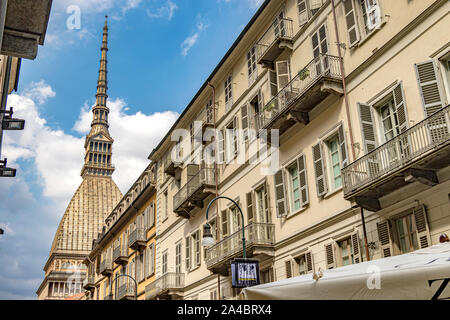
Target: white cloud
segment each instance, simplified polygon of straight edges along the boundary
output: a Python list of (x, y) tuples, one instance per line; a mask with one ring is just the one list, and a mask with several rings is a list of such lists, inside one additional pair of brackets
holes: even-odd
[(187, 55), (190, 50), (197, 42), (201, 33), (205, 30), (207, 29), (208, 25), (204, 24), (202, 21), (198, 21), (196, 25), (196, 29), (195, 33), (188, 37), (182, 42), (181, 47), (181, 53), (183, 56), (187, 56)]
[[(62, 131), (50, 128), (39, 113), (39, 108), (35, 101), (49, 96), (49, 92), (53, 92), (50, 86), (43, 81), (32, 86), (32, 92), (44, 93), (40, 96), (26, 91), (20, 94), (11, 94), (8, 99), (8, 104), (15, 106), (15, 115), (26, 120), (25, 130), (4, 136), (4, 154), (9, 163), (14, 163), (21, 159), (33, 159), (36, 167), (37, 175), (41, 180), (44, 196), (66, 203), (81, 182), (80, 172), (83, 164), (84, 148), (84, 137), (78, 137)], [(110, 132), (115, 141), (113, 147), (113, 162), (117, 166), (113, 178), (124, 193), (148, 164), (147, 156), (157, 144), (177, 118), (179, 114), (169, 111), (147, 115), (139, 111), (134, 114), (127, 114), (126, 103), (121, 99), (116, 99), (107, 103), (111, 110), (110, 117)], [(84, 135), (89, 131), (92, 118), (90, 108), (86, 105), (81, 109), (79, 118), (74, 125), (74, 130)]]
[(47, 85), (44, 80), (42, 80), (38, 82), (31, 82), (31, 83), (25, 90), (25, 96), (33, 100), (37, 100), (39, 104), (42, 104), (47, 101), (48, 98), (56, 97), (56, 93), (52, 90), (51, 86)]
[(151, 9), (147, 9), (147, 15), (152, 18), (158, 18), (167, 17), (168, 20), (171, 20), (173, 16), (175, 11), (178, 7), (175, 3), (170, 0), (168, 0), (162, 5), (161, 5), (157, 8)]

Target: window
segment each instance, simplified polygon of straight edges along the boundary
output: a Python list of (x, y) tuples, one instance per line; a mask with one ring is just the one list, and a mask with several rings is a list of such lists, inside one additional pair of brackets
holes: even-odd
[(247, 54), (248, 72), (248, 78), (249, 86), (251, 86), (256, 79), (257, 77), (257, 72), (256, 53), (256, 46), (253, 46)]
[(191, 239), (188, 235), (185, 240), (186, 241), (185, 252), (185, 267), (186, 271), (189, 271), (191, 268)]
[(235, 158), (237, 156), (238, 152), (238, 132), (237, 119), (236, 115), (233, 119), (226, 127), (225, 145), (227, 150), (226, 154), (227, 158), (227, 162), (229, 162)]
[(341, 266), (345, 266), (347, 265), (354, 264), (355, 263), (352, 246), (350, 237), (346, 239), (337, 242), (339, 249), (340, 253), (339, 251), (341, 262)]
[(304, 255), (302, 255), (296, 258), (295, 259), (297, 265), (298, 271), (298, 275), (303, 275), (307, 273), (306, 256)]
[(331, 166), (331, 181), (332, 189), (336, 189), (342, 186), (341, 167), (341, 158), (339, 148), (339, 143), (338, 138), (339, 137), (335, 136), (329, 140), (328, 139), (327, 144), (329, 152), (329, 159)]
[(317, 74), (321, 74), (328, 69), (329, 65), (328, 59), (326, 58), (326, 54), (328, 54), (328, 44), (326, 24), (324, 24), (311, 36), (312, 43), (313, 55), (315, 60), (316, 70)]
[(261, 274), (260, 280), (261, 284), (264, 284), (269, 283), (274, 281), (273, 276), (273, 268), (268, 268), (268, 269), (261, 271), (260, 276)]
[(233, 103), (232, 86), (232, 75), (229, 75), (226, 79), (224, 84), (225, 90), (225, 105), (226, 111), (230, 110), (231, 107)]
[(168, 191), (166, 190), (163, 194), (164, 211), (163, 212), (163, 221), (168, 218)]
[(407, 253), (415, 250), (419, 249), (417, 237), (417, 230), (415, 220), (413, 214), (410, 214), (403, 217), (394, 220), (395, 229), (397, 237), (397, 243), (401, 254)]
[(211, 289), (210, 292), (210, 300), (217, 300), (218, 298), (217, 289)]
[[(320, 197), (326, 195), (329, 190), (333, 191), (341, 187), (342, 185), (341, 169), (346, 166), (348, 162), (345, 138), (344, 130), (341, 124), (322, 140), (324, 141), (313, 146), (313, 157), (316, 179), (317, 195)], [(328, 174), (325, 173), (328, 167)]]
[(205, 108), (206, 110), (206, 123), (213, 123), (214, 121), (214, 115), (213, 102), (211, 97), (206, 104)]
[[(212, 218), (208, 221), (208, 222), (211, 228), (211, 233), (214, 240), (218, 239), (217, 238), (216, 236), (217, 228), (216, 221), (217, 221), (216, 217)], [(204, 259), (206, 260), (208, 258), (207, 255), (207, 249), (205, 246), (204, 251)]]
[(197, 230), (192, 236), (193, 245), (194, 253), (193, 251), (194, 262), (195, 266), (199, 266), (201, 263), (201, 247), (200, 230)]
[(262, 223), (267, 223), (270, 221), (270, 217), (268, 204), (267, 191), (266, 186), (264, 183), (263, 186), (259, 187), (255, 192), (256, 199), (257, 217), (257, 222)]
[(286, 176), (288, 181), (287, 186), (288, 191), (289, 195), (290, 204), (289, 205), (291, 213), (294, 213), (303, 208), (309, 203), (309, 199), (307, 182), (306, 169), (305, 156), (302, 154), (290, 164), (286, 168)]
[(382, 21), (382, 17), (380, 7), (377, 0), (345, 0), (343, 3), (343, 8), (347, 27), (347, 31), (350, 47), (351, 47), (358, 43), (360, 40), (365, 38), (375, 30), (380, 28)]
[(162, 255), (162, 273), (163, 275), (167, 273), (168, 271), (168, 252), (169, 251), (165, 250)]

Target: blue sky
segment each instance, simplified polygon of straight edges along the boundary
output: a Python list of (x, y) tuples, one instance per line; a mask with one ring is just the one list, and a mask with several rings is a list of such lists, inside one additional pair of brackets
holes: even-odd
[[(9, 96), (8, 105), (14, 107), (16, 117), (27, 119), (24, 132), (7, 132), (3, 142), (3, 156), (8, 158), (8, 164), (18, 169), (17, 178), (0, 180), (0, 227), (6, 230), (0, 240), (0, 299), (36, 299), (35, 293), (44, 276), (43, 270), (58, 223), (71, 197), (81, 181), (80, 173), (83, 156), (83, 137), (89, 131), (91, 118), (90, 109), (94, 102), (100, 55), (101, 35), (105, 14), (109, 15), (109, 41), (108, 66), (111, 133), (115, 140), (113, 160), (117, 168), (113, 177), (122, 192), (126, 191), (147, 164), (147, 156), (164, 135), (198, 90), (261, 4), (262, 0), (54, 0), (44, 47), (40, 47), (38, 57), (33, 61), (23, 60), (18, 91)], [(67, 29), (67, 20), (71, 17), (67, 10), (74, 4), (81, 12), (80, 29)]]

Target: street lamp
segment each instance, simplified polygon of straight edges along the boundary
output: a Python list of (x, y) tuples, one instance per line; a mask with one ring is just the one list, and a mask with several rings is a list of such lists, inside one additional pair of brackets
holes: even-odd
[[(206, 210), (206, 219), (208, 222), (208, 213), (212, 203), (221, 198), (226, 199), (230, 201), (238, 208), (242, 218), (242, 233), (243, 253), (243, 258), (246, 259), (246, 242), (245, 237), (244, 220), (244, 216), (242, 211), (239, 205), (232, 199), (228, 197), (224, 196), (218, 196), (213, 199), (210, 202)], [(204, 229), (202, 243), (203, 246), (208, 247), (212, 246), (215, 242), (212, 236), (211, 231), (211, 227), (207, 221), (205, 225), (204, 224)]]
[(3, 119), (1, 124), (3, 130), (24, 130), (25, 124), (25, 120), (12, 118), (13, 110), (12, 106), (9, 111), (5, 110), (0, 110), (0, 113), (5, 114), (6, 114)]

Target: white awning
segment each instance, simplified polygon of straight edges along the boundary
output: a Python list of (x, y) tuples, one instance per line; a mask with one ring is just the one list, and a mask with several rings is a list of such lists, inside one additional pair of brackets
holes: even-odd
[(244, 289), (241, 294), (241, 299), (258, 300), (349, 300), (353, 299), (364, 300), (402, 300), (417, 299), (424, 300), (450, 298), (450, 243), (447, 242), (406, 254), (323, 271), (323, 276), (317, 280), (313, 280), (313, 273)]

